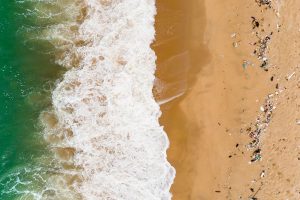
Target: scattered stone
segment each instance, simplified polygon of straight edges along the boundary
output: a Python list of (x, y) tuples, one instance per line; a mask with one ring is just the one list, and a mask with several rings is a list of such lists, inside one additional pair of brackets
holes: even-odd
[(277, 24), (276, 26), (277, 30), (277, 32), (280, 32), (281, 25)]
[(262, 105), (260, 108), (261, 112), (264, 112), (264, 107)]
[(295, 72), (293, 72), (293, 73), (287, 76), (286, 79), (288, 81), (294, 76)]
[(238, 43), (237, 42), (233, 42), (233, 47), (237, 48), (238, 47)]
[(236, 37), (236, 33), (232, 33), (231, 36), (231, 38), (235, 38)]

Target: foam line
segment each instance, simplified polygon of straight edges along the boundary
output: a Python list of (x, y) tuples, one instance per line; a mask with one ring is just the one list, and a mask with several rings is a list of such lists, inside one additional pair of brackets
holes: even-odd
[[(63, 148), (74, 149), (73, 161), (74, 165), (80, 167), (79, 172), (82, 180), (74, 189), (81, 194), (83, 199), (94, 200), (98, 199), (159, 200), (172, 199), (169, 191), (175, 175), (175, 170), (167, 160), (166, 152), (169, 142), (166, 134), (158, 122), (161, 112), (158, 104), (154, 99), (152, 91), (154, 81), (155, 65), (156, 56), (150, 46), (154, 39), (155, 32), (154, 27), (154, 17), (156, 13), (155, 0), (86, 0), (84, 18), (78, 30), (77, 40), (81, 40), (80, 45), (73, 45), (58, 63), (70, 68), (65, 74), (62, 80), (53, 92), (53, 106), (60, 130), (68, 130), (70, 136), (63, 139)], [(74, 58), (79, 65), (74, 66)]]

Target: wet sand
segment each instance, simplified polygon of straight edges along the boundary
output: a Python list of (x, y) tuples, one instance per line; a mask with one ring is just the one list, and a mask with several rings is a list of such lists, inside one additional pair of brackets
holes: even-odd
[[(266, 5), (260, 6), (254, 1), (238, 0), (221, 1), (217, 0), (194, 0), (189, 3), (178, 1), (157, 1), (158, 12), (156, 25), (157, 35), (157, 41), (152, 45), (158, 56), (158, 65), (157, 76), (164, 88), (157, 97), (158, 101), (173, 96), (179, 95), (185, 90), (185, 94), (161, 106), (163, 113), (161, 122), (169, 136), (171, 145), (168, 154), (168, 159), (177, 170), (177, 174), (171, 191), (175, 200), (194, 199), (204, 200), (219, 199), (247, 199), (251, 198), (266, 199), (288, 198), (293, 199), (299, 199), (298, 184), (300, 177), (296, 169), (300, 167), (299, 156), (296, 151), (298, 138), (299, 126), (295, 123), (299, 115), (299, 101), (297, 97), (299, 85), (297, 62), (299, 53), (298, 41), (299, 25), (294, 18), (299, 18), (296, 8), (300, 6), (295, 0), (279, 6), (275, 0), (270, 8)], [(265, 113), (261, 108), (269, 94), (274, 95), (272, 102), (276, 108), (273, 112), (271, 120), (262, 134), (260, 143), (252, 149), (247, 146), (251, 141), (249, 127), (257, 121)], [(271, 33), (273, 32), (267, 51), (268, 61), (267, 71), (260, 67), (263, 61), (258, 59), (255, 50), (260, 49), (255, 42)], [(259, 148), (261, 159), (251, 163), (253, 152)], [(259, 21), (259, 27), (253, 27), (253, 20), (252, 16)], [(284, 77), (296, 72), (288, 81)], [(293, 157), (287, 153), (293, 151)]]

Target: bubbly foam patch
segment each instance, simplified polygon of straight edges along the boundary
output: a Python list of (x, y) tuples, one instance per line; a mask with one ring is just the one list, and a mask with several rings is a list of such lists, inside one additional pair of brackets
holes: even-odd
[[(71, 172), (80, 176), (80, 181), (70, 184), (75, 191), (81, 194), (83, 199), (94, 200), (103, 199), (150, 200), (161, 199), (166, 200), (172, 198), (169, 191), (176, 172), (166, 159), (166, 151), (169, 145), (168, 139), (158, 120), (161, 114), (159, 106), (155, 101), (152, 92), (154, 78), (156, 56), (150, 47), (155, 35), (154, 25), (155, 5), (155, 0), (85, 0), (82, 17), (76, 29), (76, 38), (67, 43), (68, 47), (56, 61), (69, 68), (53, 93), (53, 113), (44, 113), (44, 119), (49, 122), (45, 130), (47, 138), (59, 161), (67, 172)], [(62, 33), (55, 29), (49, 30)], [(58, 42), (58, 46), (63, 45)]]

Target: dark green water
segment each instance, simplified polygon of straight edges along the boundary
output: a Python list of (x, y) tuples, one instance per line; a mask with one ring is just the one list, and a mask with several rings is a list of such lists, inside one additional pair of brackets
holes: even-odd
[[(12, 0), (0, 0), (0, 113), (0, 199), (3, 200), (17, 199), (21, 197), (22, 192), (33, 189), (30, 187), (38, 187), (45, 182), (34, 176), (42, 173), (41, 166), (38, 160), (42, 157), (46, 157), (49, 153), (47, 146), (43, 141), (43, 137), (38, 118), (41, 111), (47, 109), (51, 104), (50, 91), (53, 83), (59, 76), (61, 68), (52, 62), (52, 56), (45, 53), (48, 49), (46, 44), (31, 41), (30, 46), (25, 43), (26, 39), (26, 34), (22, 34), (21, 27), (33, 25), (33, 21), (23, 14), (28, 5), (18, 3)], [(29, 195), (27, 199), (38, 199)]]

